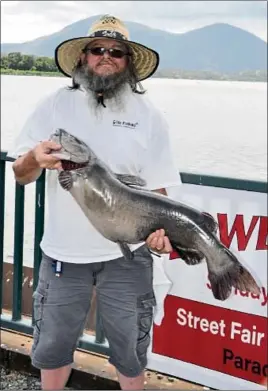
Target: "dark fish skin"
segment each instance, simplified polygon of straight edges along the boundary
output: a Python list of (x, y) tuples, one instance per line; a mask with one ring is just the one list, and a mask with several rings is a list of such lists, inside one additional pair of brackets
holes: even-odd
[[(230, 295), (233, 288), (258, 294), (260, 289), (250, 272), (243, 266), (232, 252), (221, 243), (217, 237), (217, 224), (213, 217), (196, 209), (162, 195), (136, 187), (145, 185), (142, 179), (131, 175), (115, 174), (88, 148), (87, 166), (74, 170), (60, 172), (58, 177), (60, 185), (66, 190), (70, 192), (93, 226), (107, 239), (117, 243), (120, 247), (122, 252), (127, 259), (132, 259), (132, 254), (128, 245), (146, 241), (148, 235), (158, 229), (163, 228), (171, 243), (188, 265), (197, 265), (205, 258), (208, 270), (208, 277), (214, 297), (219, 300), (226, 300)], [(77, 139), (62, 130), (61, 137), (64, 141), (64, 147), (67, 155), (72, 155), (72, 161), (76, 161), (73, 152)], [(81, 154), (78, 159), (81, 163)], [(77, 141), (81, 144), (81, 140)]]

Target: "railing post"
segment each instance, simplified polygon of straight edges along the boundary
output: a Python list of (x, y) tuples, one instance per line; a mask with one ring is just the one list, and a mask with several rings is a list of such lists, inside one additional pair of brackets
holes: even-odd
[(33, 291), (36, 289), (38, 281), (39, 271), (41, 261), (42, 253), (40, 247), (40, 242), (42, 238), (44, 229), (45, 204), (45, 169), (42, 173), (38, 179), (36, 183), (35, 211), (35, 226), (34, 249), (34, 258), (33, 281)]
[(15, 199), (15, 217), (14, 240), (14, 246), (13, 269), (13, 300), (12, 317), (13, 321), (17, 321), (21, 319), (22, 299), (22, 287), (23, 265), (23, 256), (24, 234), (24, 210), (25, 190), (24, 186), (21, 185), (16, 182)]
[(3, 273), (4, 253), (4, 228), (5, 206), (5, 173), (6, 163), (4, 160), (0, 160), (0, 314), (2, 314), (3, 296), (3, 288), (4, 284), (3, 279)]

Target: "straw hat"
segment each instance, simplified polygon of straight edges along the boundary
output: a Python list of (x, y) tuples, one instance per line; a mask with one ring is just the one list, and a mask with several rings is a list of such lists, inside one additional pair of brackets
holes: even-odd
[(159, 63), (159, 54), (155, 51), (143, 45), (129, 40), (129, 33), (126, 27), (122, 21), (115, 17), (106, 15), (94, 22), (89, 31), (87, 36), (67, 40), (58, 45), (55, 51), (55, 62), (60, 71), (66, 76), (71, 77), (73, 69), (76, 65), (82, 52), (86, 45), (96, 38), (107, 38), (112, 39), (126, 43), (131, 48), (132, 56), (132, 60), (137, 73), (138, 81), (141, 81), (153, 75), (157, 68)]

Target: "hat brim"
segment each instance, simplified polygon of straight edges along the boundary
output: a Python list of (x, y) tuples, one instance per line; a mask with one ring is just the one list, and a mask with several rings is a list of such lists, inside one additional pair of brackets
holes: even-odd
[[(67, 77), (72, 77), (73, 70), (76, 65), (85, 46), (92, 41), (98, 39), (97, 37), (78, 37), (64, 41), (55, 48), (55, 62), (59, 70)], [(159, 54), (155, 51), (143, 45), (133, 41), (116, 39), (117, 41), (122, 42), (130, 47), (132, 52), (132, 60), (136, 70), (138, 81), (141, 81), (146, 79), (153, 75), (157, 69), (159, 64)], [(105, 37), (105, 39), (111, 39), (115, 40), (115, 38)]]

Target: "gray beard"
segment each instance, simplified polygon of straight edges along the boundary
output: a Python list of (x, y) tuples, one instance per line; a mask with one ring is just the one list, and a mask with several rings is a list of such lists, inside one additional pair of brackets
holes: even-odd
[(75, 69), (73, 73), (73, 81), (83, 87), (86, 92), (89, 96), (92, 105), (92, 97), (98, 107), (101, 104), (98, 100), (98, 93), (101, 93), (103, 95), (104, 105), (106, 100), (113, 100), (115, 105), (119, 107), (117, 108), (122, 108), (123, 99), (122, 98), (127, 86), (130, 84), (131, 77), (128, 67), (124, 71), (105, 76), (98, 75), (90, 69), (89, 69), (87, 64), (82, 64)]

